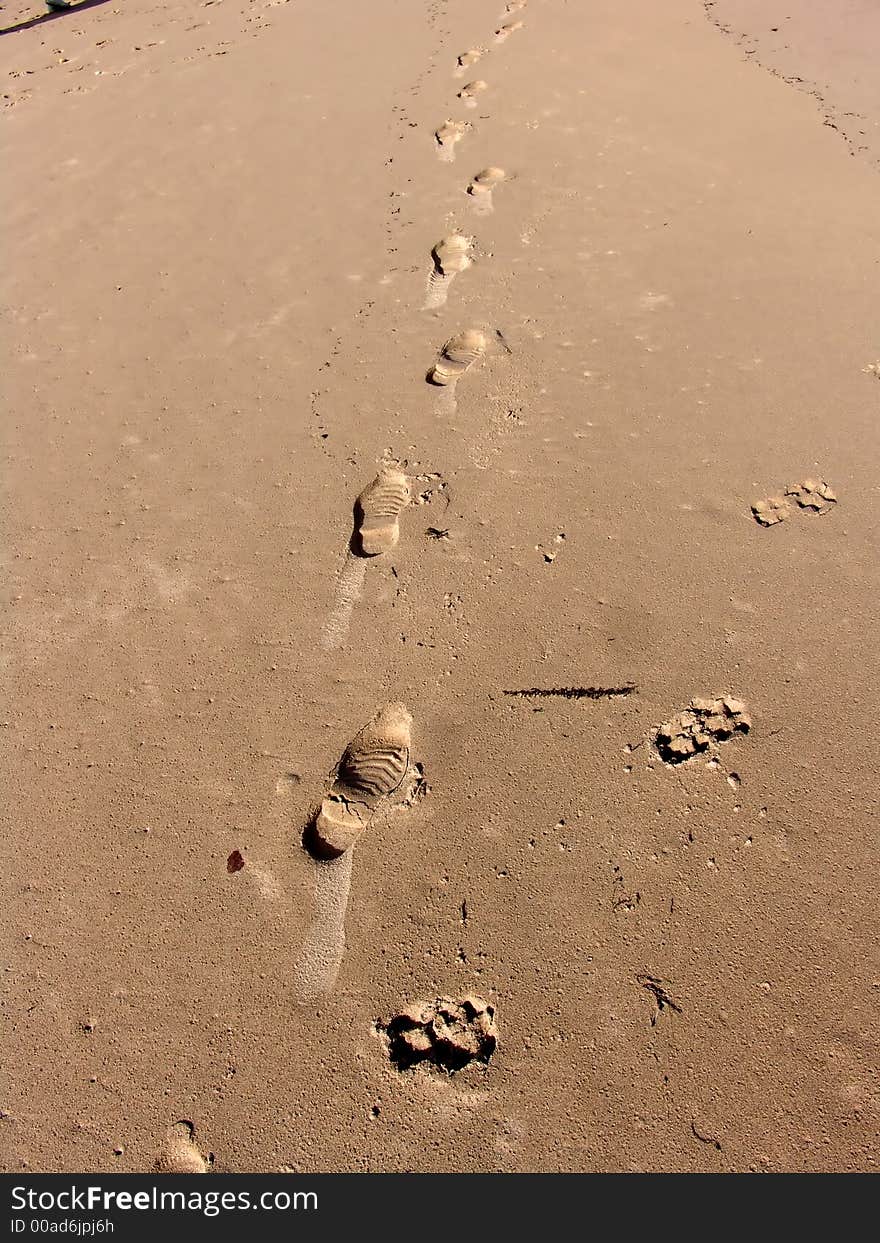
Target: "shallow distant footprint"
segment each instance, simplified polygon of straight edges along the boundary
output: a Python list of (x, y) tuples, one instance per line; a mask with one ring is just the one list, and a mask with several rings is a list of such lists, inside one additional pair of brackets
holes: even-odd
[(510, 35), (523, 28), (524, 24), (523, 20), (517, 20), (503, 24), (495, 32), (495, 36), (496, 42), (501, 43), (505, 41)]
[(409, 505), (411, 498), (411, 488), (407, 476), (396, 468), (386, 467), (381, 470), (376, 477), (357, 498), (355, 505), (355, 551), (366, 557), (376, 556), (388, 552), (399, 542), (399, 514)]
[(484, 49), (480, 48), (472, 48), (459, 55), (456, 62), (456, 68), (454, 72), (454, 76), (460, 78), (468, 68), (479, 61), (484, 53)]
[(452, 234), (437, 243), (432, 252), (433, 267), (427, 279), (426, 298), (423, 309), (434, 309), (445, 304), (450, 286), (456, 275), (466, 270), (473, 262), (470, 253), (474, 238), (459, 234)]
[(469, 367), (486, 352), (489, 343), (484, 333), (477, 329), (469, 329), (445, 342), (427, 378), (429, 383), (440, 386), (453, 386)]
[(467, 192), (473, 200), (474, 208), (477, 214), (490, 214), (493, 210), (493, 190), (506, 179), (506, 172), (499, 167), (489, 166), (477, 172), (467, 187)]
[(456, 153), (454, 148), (470, 127), (467, 123), (447, 120), (444, 124), (435, 131), (434, 137), (439, 159), (445, 162), (454, 162)]
[(157, 1173), (201, 1174), (206, 1173), (213, 1159), (211, 1155), (207, 1160), (194, 1142), (195, 1129), (192, 1123), (182, 1119), (168, 1129), (164, 1146), (154, 1162), (154, 1168)]
[(756, 521), (761, 525), (767, 527), (777, 524), (787, 519), (791, 513), (791, 509), (784, 497), (774, 496), (757, 502), (752, 505), (752, 513)]
[(381, 807), (396, 794), (403, 800), (408, 792), (409, 779), (417, 772), (410, 762), (412, 717), (403, 703), (392, 703), (382, 708), (348, 745), (337, 767), (331, 790), (323, 799), (304, 838), (307, 848), (320, 858), (333, 858), (342, 854), (355, 844)]
[(483, 92), (488, 89), (488, 84), (484, 81), (479, 79), (467, 83), (458, 93), (457, 97), (464, 102), (465, 106), (469, 108), (475, 108), (477, 105), (477, 97)]

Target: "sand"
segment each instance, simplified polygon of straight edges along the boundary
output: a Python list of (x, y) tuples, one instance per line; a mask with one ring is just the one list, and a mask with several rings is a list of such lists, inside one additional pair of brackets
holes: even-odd
[(880, 76), (877, 72), (877, 50), (880, 45), (880, 6), (873, 0), (802, 0), (794, 5), (784, 0), (704, 0), (708, 16), (722, 30), (736, 40), (745, 56), (813, 97), (821, 113), (823, 123), (837, 131), (853, 154), (867, 159), (880, 169)]
[[(0, 1093), (2, 1169), (292, 1171), (870, 1170), (878, 1159), (876, 827), (880, 225), (876, 122), (839, 84), (858, 79), (870, 6), (851, 4), (828, 55), (819, 40), (836, 7), (818, 4), (781, 51), (745, 2), (535, 0), (508, 14), (501, 0), (84, 3), (59, 18), (15, 0), (4, 9), (5, 198), (6, 713), (5, 1075)], [(354, 848), (332, 864), (311, 858), (302, 839), (346, 746), (384, 704), (399, 701), (411, 712), (417, 795), (385, 799)], [(490, 1056), (451, 1074), (429, 1060), (401, 1069), (382, 1035), (408, 1007), (452, 1014), (471, 995), (491, 1009), (498, 1041)], [(367, 560), (352, 544), (355, 500), (385, 466), (406, 472), (413, 490), (393, 547)], [(471, 237), (470, 264), (424, 309), (438, 240)], [(448, 385), (425, 381), (444, 344), (472, 329), (488, 344)], [(829, 109), (865, 112), (865, 142), (822, 123)], [(751, 506), (789, 491), (785, 520), (762, 526)], [(810, 480), (837, 496), (826, 512), (800, 506)], [(488, 167), (505, 171), (487, 195), (466, 188)], [(463, 127), (448, 151), (434, 137), (447, 120)], [(475, 79), (488, 83), (467, 109), (456, 94)], [(821, 82), (827, 107), (785, 77)], [(684, 755), (658, 734), (673, 720)]]

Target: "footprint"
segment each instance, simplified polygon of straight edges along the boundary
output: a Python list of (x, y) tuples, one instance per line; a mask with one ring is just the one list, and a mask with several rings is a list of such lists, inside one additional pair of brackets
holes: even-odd
[(356, 547), (362, 556), (369, 557), (380, 555), (389, 551), (399, 542), (399, 514), (411, 501), (411, 489), (407, 476), (397, 469), (389, 467), (382, 469), (373, 481), (358, 497), (355, 504)]
[(726, 695), (715, 699), (694, 698), (688, 708), (660, 727), (656, 736), (656, 746), (661, 758), (668, 764), (677, 764), (692, 758), (700, 752), (705, 752), (711, 744), (723, 742), (731, 738), (735, 732), (749, 732), (752, 722), (745, 704), (739, 700)]
[(525, 22), (517, 20), (512, 22), (506, 23), (494, 32), (495, 36), (496, 42), (501, 43), (505, 41), (510, 35), (523, 28)]
[(450, 286), (456, 275), (466, 270), (472, 263), (470, 252), (474, 239), (460, 234), (451, 234), (438, 243), (432, 251), (433, 268), (428, 277), (425, 302), (422, 309), (434, 309), (445, 304)]
[(466, 107), (474, 109), (477, 105), (477, 96), (488, 89), (488, 84), (482, 80), (475, 80), (466, 84), (458, 93), (457, 97), (464, 102)]
[(293, 983), (295, 995), (300, 1002), (310, 1002), (331, 991), (336, 982), (346, 946), (345, 926), (352, 876), (353, 851), (340, 857), (315, 864), (315, 879), (314, 892), (315, 914), (293, 970)]
[(467, 193), (473, 198), (475, 213), (483, 215), (493, 212), (493, 190), (506, 179), (506, 172), (499, 167), (489, 166), (477, 173), (467, 187)]
[(453, 162), (455, 158), (455, 147), (467, 131), (469, 127), (467, 123), (447, 120), (434, 134), (438, 157), (442, 162)]
[(195, 1129), (192, 1123), (182, 1119), (168, 1129), (164, 1147), (154, 1161), (154, 1169), (157, 1173), (178, 1174), (205, 1174), (213, 1160), (212, 1156), (205, 1158), (194, 1142)]
[(454, 72), (454, 76), (459, 78), (463, 76), (465, 70), (480, 60), (484, 53), (484, 49), (478, 48), (472, 48), (459, 55), (456, 62), (456, 68)]
[(486, 352), (488, 344), (486, 336), (479, 329), (468, 329), (445, 343), (427, 378), (430, 383), (440, 386), (453, 386), (469, 367)]
[(334, 606), (321, 631), (320, 644), (324, 651), (332, 651), (341, 645), (347, 637), (354, 608), (362, 594), (366, 571), (366, 564), (362, 556), (355, 555), (350, 548), (346, 554), (344, 563), (337, 577)]
[(402, 703), (391, 703), (379, 711), (348, 745), (339, 763), (331, 790), (325, 797), (304, 836), (304, 843), (313, 855), (325, 859), (338, 857), (355, 844), (383, 804), (397, 792), (404, 798), (407, 778), (416, 772), (410, 765), (412, 716)]
[(792, 485), (786, 489), (786, 496), (792, 497), (799, 507), (812, 510), (817, 513), (822, 514), (828, 513), (837, 501), (836, 495), (826, 482), (810, 478), (798, 484)]

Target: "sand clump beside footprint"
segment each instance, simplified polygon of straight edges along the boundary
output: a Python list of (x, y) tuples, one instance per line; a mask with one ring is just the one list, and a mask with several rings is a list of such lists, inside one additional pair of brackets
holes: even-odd
[(426, 284), (426, 297), (423, 309), (433, 309), (445, 304), (451, 284), (455, 277), (472, 265), (471, 250), (474, 242), (474, 238), (455, 233), (446, 237), (436, 244), (432, 251), (432, 261), (433, 265)]
[(475, 1062), (487, 1064), (496, 1050), (498, 1039), (494, 1007), (479, 997), (469, 995), (459, 1000), (446, 997), (409, 1006), (386, 1022), (378, 1021), (375, 1029), (385, 1037), (389, 1059), (400, 1070), (407, 1070), (423, 1061), (451, 1074)]
[(828, 513), (837, 501), (837, 496), (825, 481), (810, 478), (799, 483), (791, 485), (786, 489), (786, 497), (792, 498), (799, 507), (813, 511), (819, 514)]
[(791, 515), (791, 508), (785, 498), (780, 496), (773, 496), (752, 505), (752, 513), (756, 521), (763, 526), (772, 526), (785, 520)]
[(326, 858), (336, 857), (348, 850), (358, 841), (377, 813), (396, 794), (405, 797), (409, 778), (413, 772), (410, 759), (412, 716), (403, 704), (395, 702), (384, 706), (346, 747), (337, 767), (333, 784), (314, 815), (308, 836), (314, 853)]

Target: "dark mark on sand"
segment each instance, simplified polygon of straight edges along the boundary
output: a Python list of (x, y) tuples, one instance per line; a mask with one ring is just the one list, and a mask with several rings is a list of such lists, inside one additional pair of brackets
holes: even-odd
[(657, 1009), (651, 1020), (651, 1025), (654, 1026), (660, 1013), (667, 1008), (678, 1014), (682, 1014), (682, 1009), (671, 997), (665, 989), (661, 980), (644, 973), (636, 974), (637, 981), (654, 996)]

